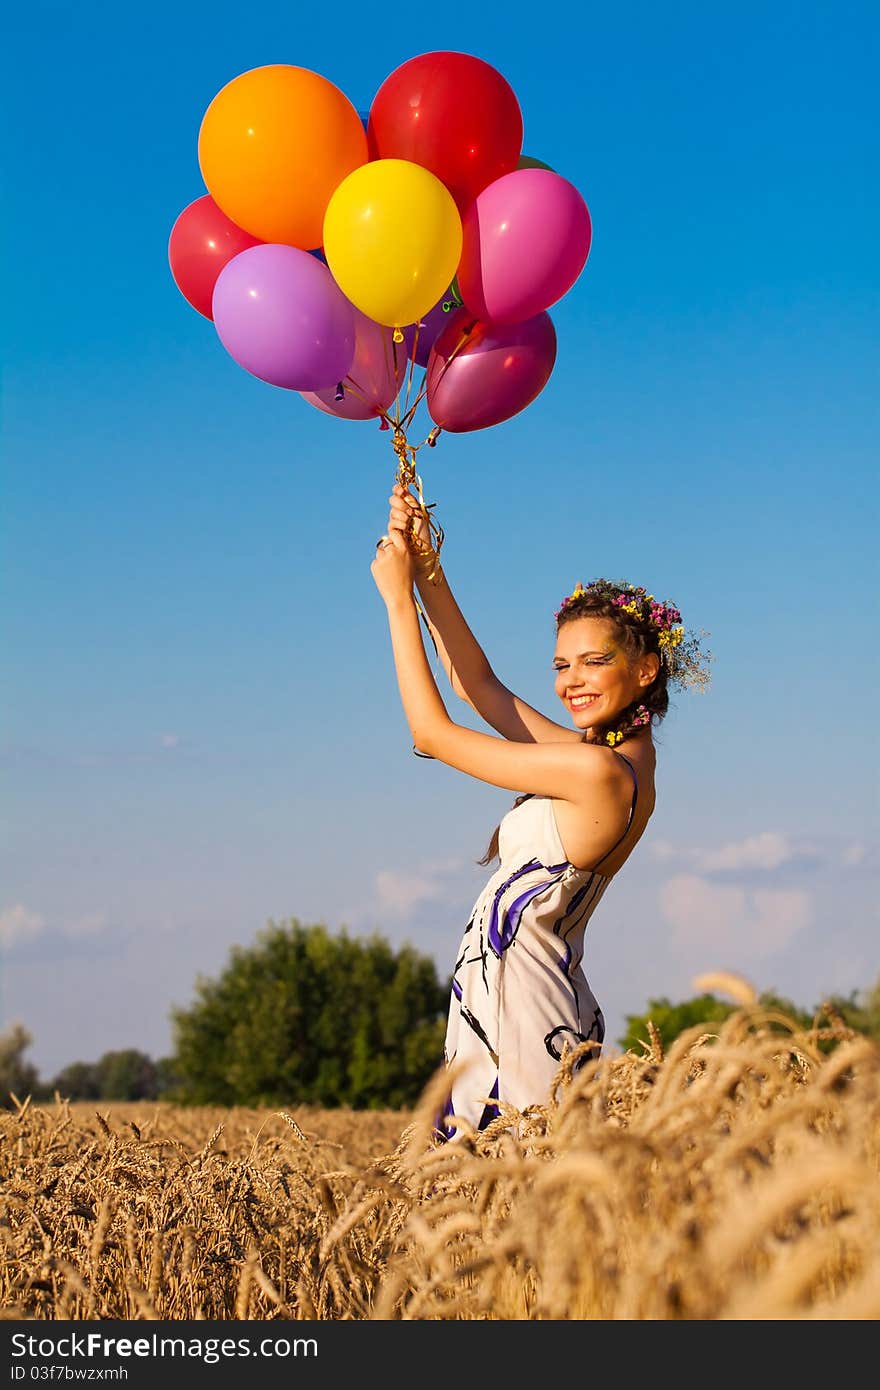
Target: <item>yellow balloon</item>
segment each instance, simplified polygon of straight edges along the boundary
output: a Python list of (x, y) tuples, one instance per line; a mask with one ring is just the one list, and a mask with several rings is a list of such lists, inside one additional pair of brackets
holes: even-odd
[(397, 327), (413, 323), (430, 310), (446, 291), (457, 270), (462, 250), (462, 225), (456, 203), (444, 184), (425, 167), (400, 159), (379, 159), (358, 167), (338, 185), (328, 204), (323, 227), (323, 248), (330, 270), (343, 292), (364, 314), (380, 324)]

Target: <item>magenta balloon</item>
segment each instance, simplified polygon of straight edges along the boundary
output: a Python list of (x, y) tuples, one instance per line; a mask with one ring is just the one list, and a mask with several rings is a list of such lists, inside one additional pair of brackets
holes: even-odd
[(437, 338), (448, 322), (459, 302), (450, 289), (443, 297), (419, 322), (418, 338), (416, 340), (415, 325), (410, 325), (403, 329), (407, 353), (420, 367), (427, 367), (431, 350)]
[(530, 167), (502, 176), (480, 193), (463, 217), (463, 251), (458, 276), (463, 301), (476, 317), (502, 323), (514, 323), (530, 317), (556, 303), (575, 283), (587, 260), (591, 243), (591, 221), (586, 203), (574, 185), (553, 171)]
[(338, 387), (303, 394), (303, 399), (317, 408), (338, 418), (361, 421), (374, 418), (389, 407), (396, 397), (410, 365), (404, 344), (394, 344), (393, 329), (377, 324), (352, 305), (355, 319), (355, 347), (354, 358), (348, 373), (340, 383), (342, 387), (342, 400), (336, 400)]
[(212, 306), (214, 320), (221, 342), (238, 364), (257, 377), (279, 387), (300, 391), (324, 389), (343, 378), (351, 365), (355, 347), (354, 309), (334, 280), (328, 268), (307, 251), (280, 244), (266, 244), (250, 248), (235, 256), (222, 270), (215, 285)]
[(434, 345), (428, 365), (427, 402), (432, 419), (445, 430), (453, 433), (477, 430), (498, 424), (520, 412), (536, 398), (550, 377), (556, 357), (556, 333), (549, 315), (543, 312), (515, 325), (504, 325), (476, 320), (466, 308), (458, 309)]

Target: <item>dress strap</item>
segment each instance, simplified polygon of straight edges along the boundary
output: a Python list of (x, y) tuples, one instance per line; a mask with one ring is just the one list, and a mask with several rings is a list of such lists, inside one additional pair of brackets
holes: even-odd
[[(634, 785), (630, 811), (626, 827), (614, 845), (600, 858), (599, 863), (608, 858), (620, 845), (630, 829), (637, 803), (638, 787), (638, 782), (636, 773), (632, 763), (624, 754), (615, 749), (614, 751), (628, 766), (632, 775)], [(594, 872), (598, 870), (598, 864), (593, 867)]]

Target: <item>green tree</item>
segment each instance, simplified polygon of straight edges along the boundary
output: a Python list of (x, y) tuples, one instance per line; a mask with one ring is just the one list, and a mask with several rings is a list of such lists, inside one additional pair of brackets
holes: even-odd
[(39, 1087), (38, 1069), (24, 1059), (24, 1054), (33, 1042), (32, 1036), (22, 1023), (14, 1022), (0, 1036), (0, 1105), (6, 1108), (12, 1108), (11, 1091), (22, 1101), (29, 1095), (35, 1095)]
[(665, 997), (649, 1000), (645, 1013), (626, 1016), (626, 1033), (617, 1041), (623, 1049), (641, 1052), (639, 1041), (650, 1042), (647, 1026), (649, 1019), (658, 1031), (666, 1051), (682, 1031), (699, 1024), (705, 1024), (707, 1032), (712, 1030), (711, 1025), (721, 1023), (735, 1011), (735, 1006), (724, 1001), (709, 993), (675, 1004)]
[(72, 1100), (85, 1099), (98, 1099), (101, 1095), (99, 1082), (94, 1064), (80, 1061), (76, 1061), (63, 1068), (50, 1083), (50, 1088), (53, 1093), (56, 1089), (61, 1096)]
[(865, 991), (852, 991), (848, 996), (830, 995), (827, 1001), (840, 1015), (848, 1026), (880, 1042), (880, 976), (873, 986)]
[(171, 1101), (176, 1099), (176, 1093), (181, 1082), (181, 1078), (178, 1073), (176, 1062), (173, 1057), (164, 1057), (158, 1059), (155, 1064), (156, 1072), (156, 1097)]
[[(737, 1006), (710, 994), (704, 994), (685, 1001), (673, 1004), (668, 998), (650, 999), (644, 1013), (626, 1016), (626, 1034), (617, 1041), (622, 1048), (640, 1051), (639, 1040), (649, 1040), (647, 1024), (649, 1019), (658, 1030), (666, 1051), (682, 1031), (699, 1024), (705, 1024), (707, 1033), (737, 1010)], [(842, 1018), (846, 1025), (880, 1041), (880, 978), (870, 990), (862, 992), (854, 991), (848, 996), (829, 996), (826, 1001)], [(809, 1030), (818, 1016), (820, 1025), (825, 1022), (822, 1003), (809, 1010), (803, 1009), (787, 998), (772, 991), (765, 991), (759, 996), (758, 1005), (763, 1012), (781, 1014), (802, 1029)], [(818, 1044), (821, 1050), (830, 1052), (836, 1044), (834, 1039), (825, 1039)], [(784, 1023), (772, 1021), (770, 1026), (782, 1032), (788, 1031)]]
[(155, 1099), (157, 1094), (156, 1073), (155, 1065), (148, 1055), (135, 1048), (105, 1052), (95, 1065), (95, 1073), (101, 1099), (123, 1101), (132, 1100)]
[(439, 984), (434, 963), (406, 945), (396, 952), (378, 932), (367, 939), (350, 938), (345, 931), (333, 936), (324, 925), (305, 926), (294, 918), (284, 923), (269, 922), (249, 948), (233, 947), (226, 968), (216, 980), (198, 976), (193, 1006), (171, 1010), (176, 1049), (171, 1063), (179, 1081), (174, 1094), (184, 1102), (251, 1105), (309, 1103), (327, 1107), (398, 1108), (410, 1105), (441, 1061), (448, 990)]

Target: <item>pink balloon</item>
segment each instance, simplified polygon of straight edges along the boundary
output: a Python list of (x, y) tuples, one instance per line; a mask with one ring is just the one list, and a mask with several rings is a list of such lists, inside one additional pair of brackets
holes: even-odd
[(574, 284), (586, 263), (591, 243), (591, 222), (587, 205), (574, 185), (551, 170), (528, 167), (500, 177), (480, 193), (463, 217), (463, 253), (457, 277), (464, 303), (478, 318), (511, 324), (529, 318), (557, 302)]
[(216, 329), (225, 348), (244, 369), (273, 385), (298, 391), (323, 389), (343, 378), (352, 363), (355, 344), (354, 309), (334, 280), (328, 268), (308, 252), (288, 245), (268, 243), (244, 250), (230, 260), (217, 277), (211, 306)]
[(347, 374), (337, 387), (314, 392), (300, 393), (309, 404), (337, 418), (362, 421), (376, 417), (393, 403), (410, 367), (404, 344), (394, 344), (392, 329), (378, 324), (352, 306), (355, 319), (355, 345), (354, 360)]
[(556, 333), (549, 315), (543, 312), (520, 323), (505, 325), (476, 320), (466, 307), (458, 310), (436, 341), (429, 360), (427, 380), (427, 401), (430, 414), (437, 425), (452, 433), (472, 431), (498, 424), (520, 412), (536, 398), (550, 377), (556, 357)]

